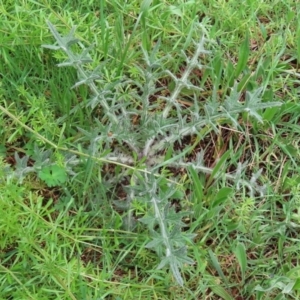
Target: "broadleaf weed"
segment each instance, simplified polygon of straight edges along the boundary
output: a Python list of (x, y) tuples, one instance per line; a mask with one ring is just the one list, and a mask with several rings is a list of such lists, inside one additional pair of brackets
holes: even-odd
[[(86, 154), (103, 157), (103, 152), (107, 162), (122, 164), (123, 172), (121, 176), (128, 177), (132, 171), (130, 183), (127, 187), (127, 206), (134, 200), (146, 201), (150, 208), (140, 220), (147, 226), (154, 239), (147, 244), (147, 248), (154, 248), (162, 259), (158, 267), (169, 266), (177, 282), (183, 286), (183, 279), (179, 271), (183, 265), (194, 263), (187, 255), (186, 240), (192, 241), (194, 235), (183, 233), (182, 217), (189, 212), (177, 212), (172, 205), (176, 187), (165, 180), (161, 168), (182, 168), (193, 170), (193, 178), (200, 172), (212, 175), (211, 179), (222, 178), (230, 181), (237, 188), (246, 187), (251, 198), (258, 192), (263, 194), (263, 188), (259, 183), (261, 172), (255, 173), (250, 179), (244, 178), (245, 165), (238, 163), (236, 173), (230, 174), (217, 163), (217, 169), (206, 167), (203, 158), (203, 153), (198, 152), (194, 161), (186, 161), (186, 154), (192, 152), (196, 145), (182, 146), (179, 150), (173, 149), (165, 160), (165, 151), (176, 143), (182, 144), (183, 138), (196, 135), (200, 140), (211, 130), (218, 132), (218, 125), (225, 121), (239, 128), (239, 116), (245, 113), (259, 121), (264, 121), (259, 111), (282, 104), (278, 102), (262, 102), (263, 87), (246, 93), (246, 101), (241, 101), (243, 92), (238, 89), (238, 83), (234, 84), (230, 93), (221, 104), (214, 97), (200, 104), (197, 95), (203, 90), (191, 81), (192, 73), (195, 69), (203, 70), (208, 67), (202, 61), (203, 56), (212, 55), (205, 47), (211, 42), (203, 35), (198, 42), (194, 43), (194, 53), (191, 57), (185, 52), (181, 52), (185, 62), (185, 68), (181, 76), (164, 67), (164, 62), (171, 58), (167, 55), (160, 57), (159, 40), (150, 54), (142, 48), (145, 66), (135, 66), (136, 75), (140, 80), (124, 78), (117, 78), (108, 84), (102, 75), (103, 64), (93, 71), (88, 70), (92, 61), (89, 53), (93, 47), (85, 48), (74, 35), (75, 26), (67, 36), (62, 37), (51, 23), (47, 22), (51, 32), (56, 40), (56, 44), (43, 46), (52, 50), (63, 50), (69, 58), (58, 67), (71, 66), (77, 69), (78, 79), (73, 88), (83, 84), (88, 86), (93, 97), (84, 101), (79, 105), (102, 111), (97, 115), (94, 127), (90, 131), (79, 129), (89, 144)], [(173, 83), (173, 88), (169, 95), (160, 94), (155, 102), (149, 100), (163, 89), (155, 84), (163, 77), (168, 77)], [(193, 100), (189, 108), (182, 106), (178, 100), (183, 94), (183, 90), (189, 90)], [(82, 49), (81, 53), (74, 52), (73, 47), (77, 43)], [(111, 175), (110, 183), (119, 184), (120, 176), (114, 179)], [(168, 177), (175, 183), (176, 178)]]

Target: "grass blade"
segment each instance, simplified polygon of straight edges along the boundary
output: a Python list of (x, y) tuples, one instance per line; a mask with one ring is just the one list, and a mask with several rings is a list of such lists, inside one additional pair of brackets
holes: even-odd
[(219, 275), (226, 284), (227, 285), (228, 285), (228, 281), (223, 272), (217, 258), (213, 252), (211, 251), (213, 250), (209, 250), (208, 252), (213, 266), (215, 268)]
[(222, 166), (223, 166), (227, 159), (230, 155), (230, 151), (226, 151), (228, 152), (225, 152), (214, 168), (209, 179), (207, 183), (207, 185), (208, 187), (217, 176), (218, 173), (222, 173), (221, 170)]
[(245, 68), (246, 68), (249, 56), (250, 51), (249, 42), (249, 36), (247, 33), (245, 41), (242, 44), (239, 53), (239, 57), (237, 65), (235, 69), (235, 78), (237, 78)]
[(193, 167), (189, 167), (188, 169), (193, 183), (194, 192), (197, 199), (197, 203), (200, 204), (203, 202), (203, 196), (204, 198), (203, 190), (203, 186), (196, 171), (195, 171)]
[(217, 295), (221, 297), (225, 300), (233, 300), (233, 297), (229, 295), (229, 294), (222, 286), (215, 284), (217, 285), (212, 286), (211, 288), (213, 292)]
[(239, 263), (241, 270), (243, 283), (245, 281), (245, 277), (247, 265), (247, 258), (246, 254), (245, 245), (242, 243), (238, 243), (238, 244), (234, 251), (235, 255), (236, 256)]

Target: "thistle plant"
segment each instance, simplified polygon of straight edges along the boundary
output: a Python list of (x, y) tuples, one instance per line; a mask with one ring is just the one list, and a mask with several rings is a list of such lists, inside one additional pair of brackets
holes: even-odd
[[(150, 54), (143, 49), (144, 59), (144, 66), (134, 66), (139, 73), (140, 81), (132, 80), (126, 77), (118, 78), (113, 82), (107, 83), (102, 75), (103, 64), (91, 72), (90, 65), (93, 61), (89, 53), (93, 46), (85, 48), (75, 36), (75, 26), (67, 36), (61, 36), (53, 25), (48, 21), (48, 26), (56, 41), (55, 45), (42, 45), (46, 48), (64, 51), (68, 58), (65, 62), (59, 63), (59, 67), (71, 66), (77, 69), (78, 81), (74, 84), (73, 89), (83, 84), (89, 87), (92, 97), (75, 106), (70, 113), (74, 113), (83, 106), (98, 110), (101, 109), (101, 113), (95, 121), (95, 126), (89, 131), (78, 129), (84, 134), (90, 145), (86, 152), (93, 156), (100, 156), (113, 164), (117, 162), (122, 164), (124, 170), (122, 176), (131, 176), (130, 185), (126, 187), (128, 206), (134, 200), (146, 202), (149, 208), (148, 212), (139, 221), (147, 226), (153, 238), (146, 247), (154, 249), (161, 258), (160, 268), (169, 266), (177, 282), (183, 286), (183, 279), (180, 272), (181, 267), (185, 264), (192, 264), (193, 260), (187, 255), (186, 241), (192, 241), (194, 235), (182, 232), (183, 223), (182, 218), (190, 212), (184, 211), (177, 212), (172, 204), (173, 199), (183, 197), (177, 189), (176, 178), (166, 178), (160, 171), (168, 167), (177, 168), (192, 168), (198, 173), (212, 174), (216, 178), (223, 177), (238, 189), (242, 187), (247, 188), (250, 198), (257, 193), (264, 194), (264, 187), (259, 184), (260, 170), (249, 179), (244, 177), (244, 170), (247, 164), (239, 164), (235, 173), (227, 173), (223, 170), (217, 172), (206, 166), (203, 157), (203, 152), (198, 153), (195, 160), (187, 162), (186, 155), (194, 149), (195, 145), (185, 146), (183, 150), (177, 150), (172, 147), (175, 143), (181, 144), (183, 139), (188, 136), (196, 136), (198, 142), (211, 130), (218, 132), (218, 124), (225, 121), (238, 129), (240, 115), (245, 113), (262, 123), (260, 110), (281, 105), (277, 102), (262, 102), (264, 87), (246, 93), (246, 98), (244, 102), (240, 101), (242, 93), (235, 84), (230, 94), (221, 104), (209, 99), (204, 103), (200, 104), (197, 95), (201, 92), (200, 88), (192, 83), (190, 79), (193, 71), (197, 69), (204, 70), (200, 58), (211, 54), (206, 49), (206, 44), (210, 43), (204, 33), (199, 41), (194, 43), (194, 53), (190, 58), (183, 50), (182, 55), (185, 59), (186, 67), (180, 78), (170, 70), (163, 69), (165, 60), (172, 58), (159, 52), (160, 42), (157, 43)], [(174, 88), (169, 96), (160, 95), (159, 99), (164, 105), (150, 101), (151, 96), (159, 94), (161, 88), (156, 85), (157, 81), (163, 77), (168, 77), (174, 84)], [(181, 105), (178, 101), (184, 89), (188, 89), (193, 96), (193, 104), (187, 108)], [(135, 104), (129, 102), (125, 96), (124, 89), (131, 86), (129, 95)], [(82, 53), (76, 53), (73, 49), (73, 44), (78, 44), (82, 49)], [(115, 178), (111, 177), (111, 182), (118, 184), (119, 177)], [(165, 154), (167, 149), (172, 149), (170, 156)], [(126, 166), (136, 167), (135, 171), (129, 170)], [(132, 122), (132, 116), (137, 117), (137, 122)], [(112, 141), (115, 146), (111, 148)]]

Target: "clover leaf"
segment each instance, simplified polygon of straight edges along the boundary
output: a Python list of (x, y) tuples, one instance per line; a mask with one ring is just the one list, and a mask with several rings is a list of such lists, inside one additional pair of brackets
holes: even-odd
[(63, 167), (56, 165), (52, 165), (50, 166), (46, 166), (41, 169), (38, 174), (39, 178), (41, 179), (50, 187), (56, 186), (62, 184), (66, 182), (67, 176), (65, 169)]

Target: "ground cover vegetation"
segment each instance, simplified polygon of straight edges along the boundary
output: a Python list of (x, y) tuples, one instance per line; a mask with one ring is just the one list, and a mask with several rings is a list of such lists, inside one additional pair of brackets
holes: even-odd
[(0, 131), (0, 299), (298, 299), (300, 294), (299, 241), (300, 214), (299, 137), (299, 113), (300, 5), (291, 0), (279, 1), (248, 0), (244, 1), (97, 1), (25, 1), (1, 1)]

